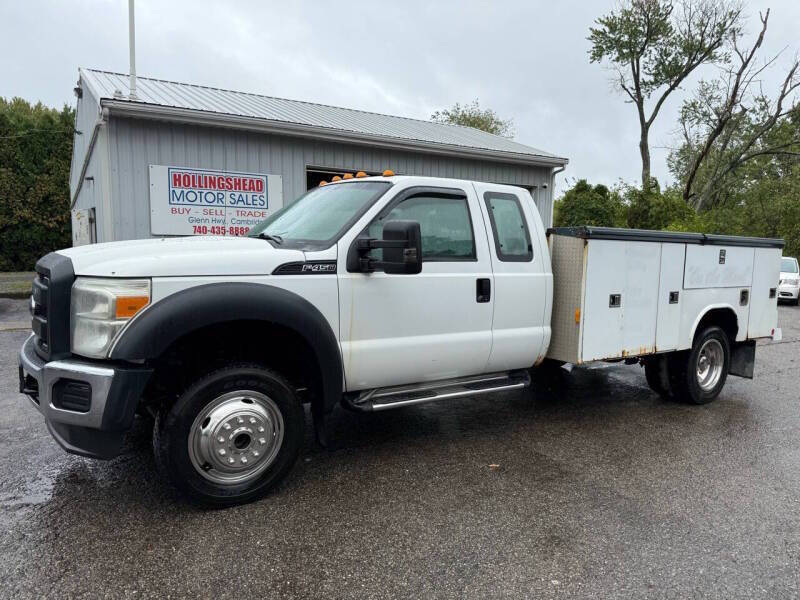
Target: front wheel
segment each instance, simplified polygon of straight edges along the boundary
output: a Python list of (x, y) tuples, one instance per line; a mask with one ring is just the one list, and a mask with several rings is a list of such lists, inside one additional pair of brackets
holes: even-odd
[[(673, 379), (677, 393), (677, 396), (695, 404), (705, 404), (711, 402), (718, 396), (725, 384), (730, 366), (730, 343), (727, 335), (719, 326), (711, 326), (706, 328), (698, 334), (688, 355), (677, 355), (671, 366)], [(686, 356), (682, 361), (681, 356)]]
[(297, 459), (304, 438), (304, 411), (291, 386), (279, 374), (258, 365), (244, 364), (225, 367), (201, 378), (188, 388), (173, 405), (163, 407), (157, 415), (153, 439), (156, 461), (160, 469), (176, 487), (195, 503), (211, 506), (225, 506), (253, 501), (263, 496), (287, 474)]

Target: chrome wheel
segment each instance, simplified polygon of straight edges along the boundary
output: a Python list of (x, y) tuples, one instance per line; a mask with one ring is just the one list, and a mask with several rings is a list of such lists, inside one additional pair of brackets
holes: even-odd
[(279, 408), (271, 398), (259, 392), (248, 390), (240, 390), (221, 395), (208, 404), (195, 419), (190, 430), (188, 444), (189, 457), (195, 469), (205, 478), (218, 484), (229, 485), (241, 484), (257, 477), (273, 463), (281, 447), (284, 434), (284, 420)]
[(722, 345), (717, 339), (711, 338), (706, 341), (702, 346), (699, 351), (696, 369), (696, 376), (699, 387), (706, 392), (713, 390), (722, 377), (724, 365), (724, 351)]

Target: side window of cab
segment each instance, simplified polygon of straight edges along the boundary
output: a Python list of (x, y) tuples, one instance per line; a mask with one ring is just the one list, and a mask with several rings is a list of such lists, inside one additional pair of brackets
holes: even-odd
[[(375, 219), (370, 225), (367, 232), (368, 237), (381, 239), (384, 225), (387, 221), (402, 220), (418, 221), (420, 226), (423, 262), (440, 262), (473, 261), (477, 260), (473, 228), (466, 196), (452, 193), (435, 193), (426, 191), (411, 195), (390, 206), (388, 210)], [(372, 250), (371, 257), (380, 261), (382, 257), (382, 250)]]
[(530, 235), (519, 198), (512, 193), (486, 192), (484, 198), (491, 223), (496, 253), (499, 260), (506, 262), (530, 262), (533, 258), (533, 249)]

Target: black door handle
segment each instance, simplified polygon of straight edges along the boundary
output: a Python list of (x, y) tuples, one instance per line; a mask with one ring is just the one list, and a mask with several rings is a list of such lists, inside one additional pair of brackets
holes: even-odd
[(491, 295), (491, 283), (490, 279), (486, 278), (479, 278), (476, 282), (476, 299), (478, 303), (486, 303), (490, 301)]

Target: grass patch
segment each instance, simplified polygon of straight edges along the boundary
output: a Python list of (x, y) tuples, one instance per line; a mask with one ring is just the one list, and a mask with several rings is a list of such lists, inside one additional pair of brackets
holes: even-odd
[(31, 293), (32, 281), (35, 275), (33, 272), (4, 272), (0, 274), (0, 297), (7, 298), (27, 298)]

